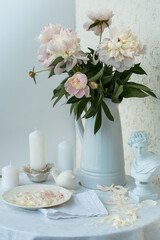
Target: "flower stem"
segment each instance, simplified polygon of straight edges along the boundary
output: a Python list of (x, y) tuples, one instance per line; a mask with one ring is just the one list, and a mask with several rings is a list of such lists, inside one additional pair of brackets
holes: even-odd
[(75, 66), (76, 71), (79, 72), (79, 70), (77, 66)]
[(35, 74), (46, 71), (48, 71), (48, 69), (44, 69), (46, 70), (42, 70), (35, 72)]

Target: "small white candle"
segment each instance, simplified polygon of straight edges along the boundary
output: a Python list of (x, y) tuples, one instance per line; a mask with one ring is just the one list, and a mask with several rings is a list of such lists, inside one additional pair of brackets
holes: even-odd
[(6, 166), (2, 168), (2, 188), (5, 190), (7, 190), (14, 187), (19, 185), (19, 170), (14, 166), (10, 164), (11, 165)]
[(72, 144), (68, 143), (70, 142), (64, 141), (59, 144), (58, 145), (58, 168), (60, 172), (66, 170), (73, 170), (73, 153)]
[(45, 168), (46, 164), (45, 157), (45, 138), (44, 133), (41, 132), (37, 130), (33, 132), (29, 135), (29, 139), (30, 157), (30, 167), (33, 169), (41, 170)]

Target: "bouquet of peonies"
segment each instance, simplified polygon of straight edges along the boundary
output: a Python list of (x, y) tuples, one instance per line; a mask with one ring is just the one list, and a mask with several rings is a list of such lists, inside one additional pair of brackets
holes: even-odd
[[(35, 77), (37, 73), (44, 71), (49, 71), (49, 78), (54, 75), (58, 75), (66, 72), (68, 75), (53, 92), (52, 100), (54, 100), (53, 107), (64, 95), (66, 98), (66, 103), (70, 105), (70, 113), (73, 111), (77, 120), (81, 117), (88, 119), (87, 118), (95, 117), (95, 126), (94, 131), (95, 133), (100, 129), (102, 121), (101, 115), (103, 110), (108, 120), (115, 121), (106, 103), (105, 98), (109, 98), (113, 103), (120, 103), (124, 98), (137, 97), (141, 98), (149, 95), (156, 97), (152, 90), (141, 84), (129, 81), (132, 74), (147, 74), (140, 66), (140, 63), (135, 64), (135, 57), (145, 53), (145, 46), (143, 46), (130, 29), (118, 31), (115, 29), (110, 27), (113, 15), (112, 11), (103, 10), (95, 12), (88, 11), (87, 15), (90, 20), (84, 24), (84, 28), (88, 31), (94, 31), (94, 33), (100, 37), (99, 44), (96, 50), (89, 48), (86, 53), (81, 50), (80, 44), (80, 40), (72, 30), (64, 28), (60, 25), (47, 24), (41, 31), (37, 39), (40, 43), (40, 46), (38, 54), (38, 61), (41, 62), (45, 70), (35, 72), (34, 70), (29, 72), (30, 77), (32, 77), (36, 83)], [(109, 28), (109, 37), (102, 39), (102, 35), (105, 28)]]

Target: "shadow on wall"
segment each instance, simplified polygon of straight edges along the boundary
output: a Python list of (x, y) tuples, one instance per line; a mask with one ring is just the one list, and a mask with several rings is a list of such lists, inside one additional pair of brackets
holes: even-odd
[(46, 139), (46, 161), (56, 163), (57, 159), (57, 144), (62, 141), (63, 137), (68, 141), (72, 143), (75, 150), (75, 133), (73, 117), (70, 116), (68, 107), (62, 105), (63, 101), (53, 109), (50, 100), (52, 96), (52, 91), (62, 79), (62, 75), (48, 79), (48, 74), (45, 73), (38, 77), (38, 83), (37, 85), (29, 78), (28, 73), (35, 64), (35, 69), (42, 69), (41, 65), (37, 62), (37, 52), (39, 45), (36, 43), (35, 38), (46, 23), (58, 24), (59, 23), (74, 30), (74, 0), (61, 0), (57, 1), (53, 0), (33, 0), (15, 0), (14, 2), (7, 0), (2, 0), (0, 11), (0, 27), (4, 37), (0, 41), (0, 47), (1, 57), (0, 62), (1, 70), (0, 83), (1, 81), (0, 96), (0, 107), (1, 111), (0, 126), (0, 169), (11, 161), (13, 164), (21, 166), (24, 162), (29, 162), (29, 144), (28, 135), (36, 128), (44, 132)]

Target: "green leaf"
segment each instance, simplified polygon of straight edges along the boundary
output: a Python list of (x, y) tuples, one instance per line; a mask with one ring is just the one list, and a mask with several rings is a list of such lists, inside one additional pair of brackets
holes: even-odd
[(88, 48), (92, 54), (94, 53), (94, 49), (88, 47)]
[(53, 70), (52, 68), (49, 74), (48, 78), (53, 77), (51, 76), (55, 75), (54, 71), (54, 67)]
[(35, 84), (36, 84), (36, 80), (35, 75), (36, 75), (34, 71), (35, 67), (34, 66), (32, 72), (34, 73), (32, 78), (33, 78)]
[(99, 99), (97, 94), (94, 98), (94, 100), (92, 97), (91, 101), (91, 105), (94, 110), (97, 111), (98, 107), (98, 105)]
[(99, 72), (92, 77), (88, 79), (89, 83), (91, 81), (96, 81), (100, 78), (102, 77), (103, 73), (104, 67), (102, 67)]
[(52, 96), (51, 100), (49, 101), (51, 101), (56, 97), (58, 96), (53, 95), (55, 96)]
[(34, 75), (33, 79), (36, 85), (36, 80)]
[(153, 97), (157, 98), (157, 97), (153, 92), (151, 89), (144, 85), (137, 83), (133, 82), (129, 82), (125, 84), (125, 86), (134, 88), (139, 89), (146, 92), (148, 94), (152, 96)]
[[(89, 79), (96, 75), (97, 74), (97, 70), (95, 69), (90, 69), (92, 70), (88, 71), (85, 73), (87, 77), (87, 79)], [(98, 69), (98, 71), (99, 71), (99, 70)]]
[(97, 114), (94, 127), (94, 134), (96, 134), (100, 128), (102, 123), (101, 109), (100, 107), (99, 110), (97, 113)]
[(64, 89), (64, 85), (68, 78), (68, 77), (64, 79), (57, 87), (57, 89), (56, 87), (53, 91), (53, 96), (51, 100), (55, 99), (54, 98), (59, 96), (59, 92), (60, 92), (63, 87)]
[(74, 116), (76, 116), (77, 112), (78, 102), (74, 103)]
[(77, 112), (77, 121), (79, 119), (83, 111), (84, 111), (87, 104), (90, 99), (88, 98), (84, 98), (78, 103)]
[(109, 75), (111, 76), (104, 76), (102, 77), (102, 81), (103, 85), (104, 85), (111, 81), (113, 77), (113, 75)]
[(98, 20), (97, 19), (94, 23), (89, 26), (88, 30), (89, 30), (94, 27), (100, 24), (100, 21)]
[(67, 71), (69, 77), (71, 77), (75, 74), (74, 73), (71, 69), (68, 73)]
[(90, 107), (87, 111), (85, 115), (82, 117), (86, 119), (91, 117), (95, 116), (96, 112), (95, 111), (92, 107), (91, 105)]
[(104, 21), (103, 21), (107, 26), (109, 28), (108, 20)]
[(123, 84), (127, 83), (130, 78), (132, 74), (132, 72), (128, 73), (128, 74), (125, 78), (121, 80)]
[(107, 76), (112, 75), (112, 72), (113, 68), (114, 67), (110, 66), (105, 65), (104, 68), (104, 75)]
[(97, 89), (99, 94), (102, 94), (103, 92), (103, 86), (102, 85), (98, 85), (98, 89)]
[(149, 96), (148, 95), (139, 89), (134, 88), (130, 87), (126, 87), (124, 84), (124, 89), (123, 94), (122, 94), (124, 98), (136, 97), (141, 98)]
[(99, 94), (98, 94), (94, 96), (95, 97), (91, 99), (91, 104), (92, 108), (96, 111), (94, 112), (97, 112), (100, 106), (103, 99), (104, 95), (103, 93)]
[(120, 97), (119, 96), (123, 91), (123, 85), (120, 85), (114, 94), (114, 97), (116, 98)]
[(134, 67), (133, 67), (129, 70), (133, 73), (139, 74), (143, 74), (147, 75), (147, 74), (140, 66), (140, 64), (135, 64)]
[(71, 104), (70, 111), (70, 113), (71, 115), (74, 108), (74, 104)]
[(54, 66), (55, 66), (60, 62), (64, 60), (64, 58), (60, 56), (58, 57), (51, 63), (49, 67)]
[(133, 82), (129, 82), (124, 85), (126, 86), (134, 88), (139, 89), (146, 91), (151, 91), (151, 89), (144, 85), (137, 83)]
[(113, 96), (115, 94), (119, 87), (119, 85), (116, 81), (114, 85), (114, 89)]
[(108, 107), (104, 101), (102, 101), (102, 106), (105, 114), (109, 120), (114, 121), (114, 119)]
[(113, 96), (111, 98), (112, 102), (116, 103), (120, 103), (121, 101)]
[(59, 67), (62, 68), (62, 69), (66, 67), (66, 63), (65, 63), (61, 66)]
[(105, 94), (109, 93), (108, 92), (108, 88), (105, 88), (104, 91)]
[(75, 103), (80, 101), (82, 99), (78, 98), (77, 98), (74, 96), (70, 98), (67, 102), (67, 104)]
[(60, 93), (59, 91), (59, 96), (58, 97), (53, 104), (53, 108), (57, 103), (65, 94), (65, 89), (61, 89)]
[(90, 70), (86, 67), (82, 67), (84, 68), (80, 68), (80, 72), (85, 74), (86, 73)]
[(147, 90), (147, 92), (145, 89), (145, 92), (149, 94), (151, 96), (157, 98), (157, 96), (151, 91)]
[(51, 101), (55, 98), (59, 96), (61, 90), (57, 90), (56, 92), (56, 88), (53, 92), (54, 94), (50, 101)]

